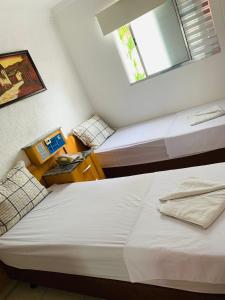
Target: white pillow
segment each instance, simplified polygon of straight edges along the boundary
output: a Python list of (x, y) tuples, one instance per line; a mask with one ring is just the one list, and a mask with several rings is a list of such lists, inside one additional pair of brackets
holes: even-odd
[(15, 225), (31, 210), (41, 201), (49, 194), (46, 188), (40, 184), (40, 182), (27, 170), (23, 161), (19, 161), (13, 169), (9, 172), (5, 178), (0, 181), (0, 236), (2, 235)]
[(73, 131), (74, 135), (78, 137), (86, 146), (91, 147), (97, 148), (98, 147), (109, 137), (116, 131), (114, 130), (107, 125), (99, 116), (95, 115), (94, 116), (81, 124), (77, 127), (73, 129)]

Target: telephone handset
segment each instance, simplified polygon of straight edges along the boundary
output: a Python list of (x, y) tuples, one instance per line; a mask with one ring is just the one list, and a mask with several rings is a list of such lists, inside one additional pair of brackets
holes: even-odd
[(78, 154), (71, 155), (65, 154), (61, 155), (56, 158), (56, 162), (60, 165), (65, 165), (70, 164), (84, 160), (83, 159), (82, 154), (80, 153), (76, 153)]

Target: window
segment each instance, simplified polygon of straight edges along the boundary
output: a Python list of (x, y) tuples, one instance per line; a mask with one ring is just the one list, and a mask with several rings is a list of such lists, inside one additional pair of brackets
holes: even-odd
[(163, 72), (167, 71), (184, 63), (204, 58), (210, 55), (220, 52), (220, 48), (215, 31), (210, 7), (209, 0), (168, 0), (162, 5), (156, 8), (128, 24), (121, 27), (115, 33), (116, 40), (119, 51), (130, 82), (133, 83)]

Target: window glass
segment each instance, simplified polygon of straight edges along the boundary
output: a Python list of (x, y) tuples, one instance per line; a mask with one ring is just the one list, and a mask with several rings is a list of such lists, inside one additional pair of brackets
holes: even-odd
[(132, 22), (131, 23), (132, 31), (145, 65), (148, 75), (152, 75), (159, 72), (189, 60), (188, 52), (185, 43), (179, 24), (179, 23), (172, 0), (171, 0)]

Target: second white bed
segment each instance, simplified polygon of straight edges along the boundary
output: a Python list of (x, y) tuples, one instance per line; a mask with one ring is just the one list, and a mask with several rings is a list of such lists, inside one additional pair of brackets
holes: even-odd
[(155, 119), (119, 129), (100, 146), (95, 152), (103, 168), (120, 167), (125, 166), (136, 165), (161, 161), (198, 154), (222, 148), (225, 148), (225, 116), (193, 126), (190, 125), (190, 117), (196, 113), (213, 106), (218, 105), (225, 110), (225, 99), (219, 101), (215, 101), (210, 103), (182, 111), (172, 115)]

